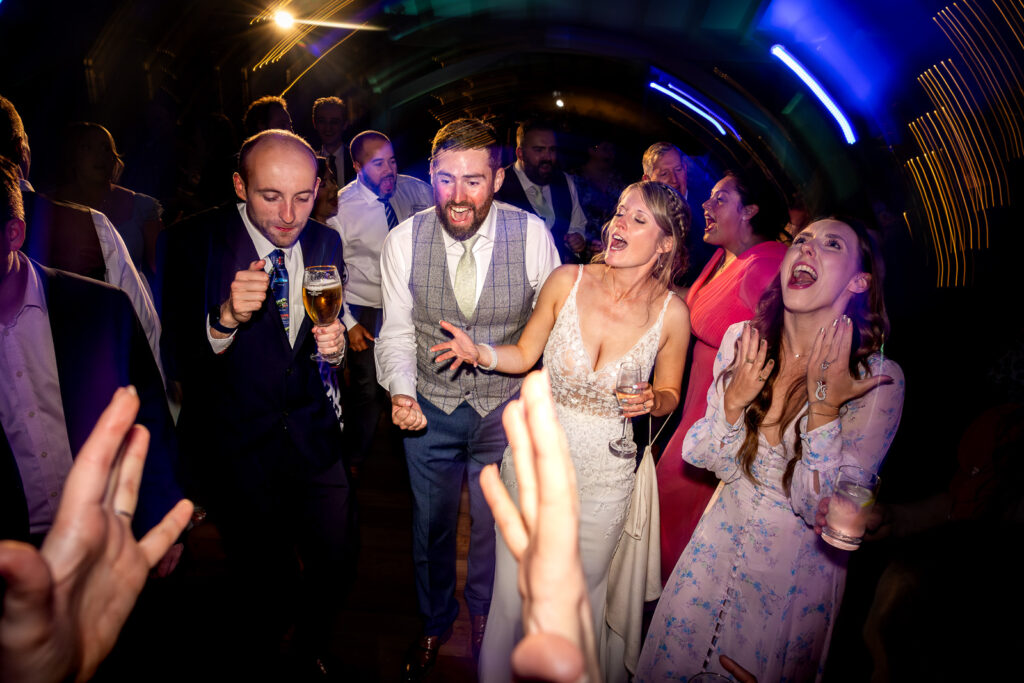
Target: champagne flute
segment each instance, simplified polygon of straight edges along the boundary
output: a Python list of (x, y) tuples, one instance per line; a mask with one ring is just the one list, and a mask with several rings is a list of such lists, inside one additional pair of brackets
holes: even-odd
[[(342, 281), (336, 267), (332, 265), (305, 267), (303, 279), (303, 304), (307, 313), (314, 325), (323, 327), (331, 324), (337, 319), (341, 309), (343, 296)], [(311, 359), (317, 361), (323, 361), (333, 365), (339, 365), (343, 358), (343, 351), (327, 356), (317, 353), (312, 354)]]
[[(628, 404), (628, 400), (641, 395), (642, 391), (641, 386), (642, 380), (639, 366), (633, 362), (627, 361), (619, 364), (615, 388), (615, 393), (620, 405), (624, 407)], [(626, 457), (636, 454), (636, 445), (631, 438), (626, 437), (627, 418), (623, 415), (623, 423), (622, 436), (609, 443), (610, 448), (614, 454), (620, 457)]]

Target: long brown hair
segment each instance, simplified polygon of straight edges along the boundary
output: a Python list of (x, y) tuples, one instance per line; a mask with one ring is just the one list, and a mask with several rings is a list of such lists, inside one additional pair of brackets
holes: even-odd
[[(673, 238), (673, 248), (659, 255), (650, 276), (658, 286), (653, 289), (653, 297), (665, 291), (678, 273), (684, 272), (687, 266), (688, 257), (685, 240), (690, 224), (690, 210), (682, 196), (673, 188), (660, 182), (650, 181), (642, 181), (631, 184), (620, 193), (619, 204), (633, 190), (637, 190), (664, 236)], [(593, 256), (592, 263), (601, 264), (605, 262), (605, 250)], [(610, 220), (602, 230), (602, 238), (608, 246), (608, 234), (611, 224)]]
[[(859, 263), (859, 271), (870, 275), (868, 288), (865, 292), (854, 294), (848, 302), (845, 313), (853, 322), (852, 350), (849, 362), (849, 370), (853, 376), (863, 376), (870, 373), (868, 357), (881, 350), (889, 330), (889, 324), (885, 309), (882, 281), (882, 260), (874, 241), (863, 222), (847, 216), (830, 216), (826, 219), (840, 221), (850, 227), (857, 236)], [(751, 323), (767, 344), (767, 359), (773, 359), (778, 369), (782, 343), (783, 311), (781, 272), (774, 279), (759, 300), (756, 314)], [(759, 483), (753, 473), (753, 464), (757, 456), (759, 430), (772, 403), (778, 372), (773, 372), (765, 382), (760, 392), (745, 410), (744, 419), (747, 431), (739, 452), (738, 457), (744, 475), (755, 484)], [(780, 434), (784, 434), (794, 420), (799, 419), (804, 413), (804, 380), (798, 378), (792, 385), (781, 389), (787, 391), (783, 413), (780, 419)], [(802, 442), (797, 438), (783, 477), (783, 487), (788, 495), (796, 463), (802, 458)], [(733, 368), (740, 358), (737, 352)], [(733, 373), (731, 367), (726, 376)]]

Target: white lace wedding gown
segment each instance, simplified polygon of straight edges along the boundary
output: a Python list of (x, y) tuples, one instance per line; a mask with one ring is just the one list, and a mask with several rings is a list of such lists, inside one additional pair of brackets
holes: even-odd
[[(582, 342), (576, 298), (583, 269), (581, 264), (576, 281), (555, 322), (544, 351), (544, 365), (548, 369), (558, 420), (566, 433), (580, 497), (580, 550), (595, 626), (595, 636), (605, 628), (605, 607), (609, 564), (621, 533), (633, 490), (635, 461), (632, 457), (619, 458), (610, 451), (609, 442), (622, 436), (622, 415), (614, 393), (618, 366), (625, 361), (635, 362), (640, 368), (642, 377), (649, 377), (657, 354), (664, 315), (672, 294), (667, 294), (657, 320), (622, 357), (596, 370)], [(480, 683), (508, 683), (511, 679), (510, 655), (523, 635), (517, 564), (498, 532), (494, 588), (479, 665)], [(506, 450), (501, 466), (501, 476), (513, 499), (519, 499), (511, 450)], [(628, 424), (626, 435), (632, 437), (632, 427)], [(601, 662), (603, 671), (608, 671), (608, 662)]]

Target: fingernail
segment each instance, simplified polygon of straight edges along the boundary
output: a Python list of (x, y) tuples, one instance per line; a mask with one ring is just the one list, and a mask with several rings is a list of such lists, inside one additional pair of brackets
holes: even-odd
[(832, 325), (833, 329), (834, 328), (836, 327), (839, 321), (839, 319), (835, 319)]
[(844, 315), (843, 318), (844, 322), (848, 325), (852, 325), (852, 319), (848, 316)]
[(133, 385), (128, 385), (125, 387), (129, 394), (133, 396), (138, 396), (137, 390), (135, 386)]
[(826, 328), (822, 327), (819, 330), (819, 335), (824, 333), (825, 329)]

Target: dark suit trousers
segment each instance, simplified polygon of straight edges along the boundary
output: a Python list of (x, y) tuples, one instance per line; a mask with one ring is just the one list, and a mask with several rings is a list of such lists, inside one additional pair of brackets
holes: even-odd
[(217, 485), (217, 494), (209, 503), (211, 515), (221, 532), (231, 573), (237, 579), (238, 623), (250, 633), (252, 651), (274, 655), (282, 634), (292, 624), (296, 625), (295, 644), (300, 651), (317, 655), (325, 652), (343, 598), (351, 563), (349, 487), (344, 465), (339, 461), (319, 473), (307, 477), (280, 470), (260, 472), (260, 465), (254, 462), (252, 472), (235, 471), (235, 476)]
[[(377, 380), (374, 356), (374, 346), (372, 342), (365, 351), (353, 351), (350, 345), (347, 354), (349, 381), (345, 394), (345, 427), (346, 449), (351, 465), (360, 466), (369, 455), (377, 425), (387, 400), (386, 393)], [(350, 313), (375, 337), (379, 334), (382, 323), (382, 309), (349, 304)]]

